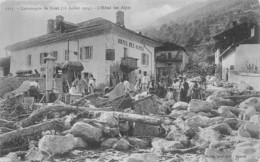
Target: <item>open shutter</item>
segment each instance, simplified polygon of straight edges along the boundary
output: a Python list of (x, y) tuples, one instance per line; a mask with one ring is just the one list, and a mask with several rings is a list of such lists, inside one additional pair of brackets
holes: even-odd
[(40, 53), (40, 63), (42, 66), (43, 62), (43, 53)]
[(82, 57), (82, 50), (83, 50), (81, 46), (80, 51), (80, 60), (84, 59)]

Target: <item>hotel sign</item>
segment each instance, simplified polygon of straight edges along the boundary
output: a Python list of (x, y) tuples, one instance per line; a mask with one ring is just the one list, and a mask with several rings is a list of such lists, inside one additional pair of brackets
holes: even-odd
[(143, 47), (139, 45), (137, 45), (131, 42), (129, 42), (125, 40), (119, 38), (118, 41), (118, 43), (129, 47), (134, 48), (141, 51), (144, 51), (144, 47)]

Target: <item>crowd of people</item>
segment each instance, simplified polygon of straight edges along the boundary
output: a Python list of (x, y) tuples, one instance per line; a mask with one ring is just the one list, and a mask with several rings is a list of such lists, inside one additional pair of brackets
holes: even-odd
[[(205, 77), (198, 77), (195, 79), (191, 79), (188, 83), (186, 76), (180, 74), (172, 80), (170, 79), (165, 80), (162, 76), (157, 83), (154, 78), (149, 76), (146, 71), (139, 70), (137, 75), (135, 78), (134, 90), (130, 89), (129, 76), (124, 74), (121, 80), (120, 79), (118, 72), (113, 72), (110, 78), (110, 87), (106, 89), (109, 93), (109, 89), (113, 89), (117, 84), (121, 82), (123, 83), (124, 91), (127, 93), (134, 91), (138, 93), (146, 92), (150, 94), (155, 94), (161, 98), (166, 98), (170, 100), (174, 99), (176, 101), (188, 102), (192, 99), (201, 99), (201, 100), (205, 98), (206, 86), (206, 81)], [(78, 94), (82, 94), (82, 95), (86, 94), (93, 93), (96, 87), (96, 81), (92, 74), (83, 78), (80, 75), (74, 80), (70, 89), (70, 93)]]
[(138, 70), (140, 71), (136, 77), (135, 91), (138, 93), (147, 92), (151, 94), (155, 94), (159, 97), (162, 98), (166, 98), (170, 100), (173, 99), (176, 101), (188, 102), (192, 99), (201, 99), (201, 100), (205, 98), (206, 86), (206, 81), (205, 77), (197, 77), (196, 79), (192, 79), (191, 82), (187, 82), (187, 78), (183, 75), (180, 75), (174, 79), (169, 81), (170, 80), (165, 80), (165, 78), (161, 77), (157, 83), (155, 82), (154, 78), (150, 78), (145, 70), (142, 75), (142, 70)]
[(94, 93), (94, 91), (96, 87), (96, 80), (91, 73), (89, 76), (86, 76), (82, 78), (81, 74), (80, 76), (79, 74), (76, 79), (72, 82), (72, 86), (70, 88), (69, 93), (74, 94), (80, 94), (84, 95), (90, 93)]

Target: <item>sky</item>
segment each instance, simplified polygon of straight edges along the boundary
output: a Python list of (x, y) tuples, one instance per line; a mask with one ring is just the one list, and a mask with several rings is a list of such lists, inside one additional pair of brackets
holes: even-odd
[[(191, 4), (195, 2), (208, 1), (206, 0), (0, 0), (0, 57), (5, 57), (8, 53), (5, 49), (6, 46), (21, 41), (41, 35), (46, 34), (47, 30), (47, 19), (54, 19), (58, 15), (64, 16), (64, 20), (70, 22), (77, 23), (98, 17), (101, 17), (109, 20), (115, 23), (116, 13), (119, 10), (124, 11), (125, 15), (125, 26), (128, 28), (133, 30), (150, 23), (158, 19), (187, 5)], [(118, 8), (113, 7), (120, 7)]]

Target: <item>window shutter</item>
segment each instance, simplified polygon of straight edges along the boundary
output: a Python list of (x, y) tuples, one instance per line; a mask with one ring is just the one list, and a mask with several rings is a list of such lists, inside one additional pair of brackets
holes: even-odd
[(80, 60), (84, 59), (82, 57), (82, 46), (80, 49)]
[(93, 46), (90, 46), (90, 59), (92, 59), (93, 53)]
[(43, 62), (43, 53), (40, 53), (40, 63), (42, 66)]

